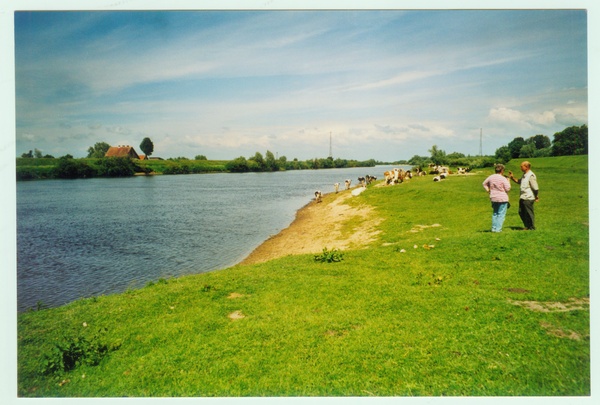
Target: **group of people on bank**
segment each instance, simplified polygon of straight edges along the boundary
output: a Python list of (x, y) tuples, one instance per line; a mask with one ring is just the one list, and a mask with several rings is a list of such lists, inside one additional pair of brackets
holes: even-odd
[(507, 210), (510, 206), (508, 192), (511, 188), (510, 180), (520, 185), (519, 215), (525, 227), (524, 230), (536, 230), (535, 226), (534, 203), (539, 201), (539, 188), (535, 174), (531, 170), (531, 164), (527, 161), (523, 161), (520, 166), (523, 176), (517, 180), (509, 170), (509, 176), (504, 176), (505, 167), (501, 164), (495, 165), (495, 174), (491, 175), (483, 182), (483, 186), (490, 196), (493, 211), (491, 232), (495, 233), (502, 232), (502, 228), (505, 218)]

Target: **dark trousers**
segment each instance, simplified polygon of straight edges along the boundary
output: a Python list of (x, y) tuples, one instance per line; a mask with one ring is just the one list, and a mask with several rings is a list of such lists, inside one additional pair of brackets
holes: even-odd
[(520, 199), (519, 206), (519, 214), (524, 224), (525, 228), (531, 230), (535, 230), (534, 200), (526, 200)]

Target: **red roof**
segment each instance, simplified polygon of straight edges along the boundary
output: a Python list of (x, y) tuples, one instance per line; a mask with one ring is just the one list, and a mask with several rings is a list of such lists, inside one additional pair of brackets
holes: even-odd
[(137, 159), (141, 159), (135, 151), (133, 147), (127, 146), (123, 147), (117, 146), (119, 147), (110, 147), (108, 151), (106, 152), (105, 157), (126, 157), (126, 156)]

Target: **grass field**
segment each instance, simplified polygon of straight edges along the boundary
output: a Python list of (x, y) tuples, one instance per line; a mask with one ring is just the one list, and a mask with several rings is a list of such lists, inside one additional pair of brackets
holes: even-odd
[[(312, 255), (290, 256), (263, 263), (157, 282), (123, 294), (82, 299), (62, 307), (31, 312), (18, 315), (18, 395), (22, 397), (234, 396), (590, 396), (589, 221), (587, 156), (531, 159), (540, 187), (540, 202), (535, 205), (537, 231), (523, 231), (518, 212), (518, 186), (512, 183), (510, 208), (501, 234), (492, 234), (490, 200), (481, 185), (491, 168), (469, 176), (454, 176), (435, 184), (430, 177), (416, 178), (394, 187), (373, 187), (348, 201), (352, 205), (370, 204), (382, 218), (380, 238), (367, 249), (346, 250), (340, 263), (318, 263)], [(74, 336), (114, 348), (95, 365), (81, 364), (70, 370), (41, 374), (43, 358), (50, 358), (56, 343), (75, 342)], [(519, 162), (512, 160), (507, 167), (520, 177)], [(337, 196), (324, 196), (323, 209)], [(560, 302), (565, 310), (555, 311)], [(93, 344), (82, 350), (93, 351)]]

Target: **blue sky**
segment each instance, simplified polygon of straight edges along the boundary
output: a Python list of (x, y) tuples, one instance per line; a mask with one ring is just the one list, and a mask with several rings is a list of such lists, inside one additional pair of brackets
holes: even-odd
[(552, 135), (568, 126), (588, 124), (587, 13), (582, 10), (499, 10), (337, 11), (119, 11), (47, 12), (25, 11), (15, 13), (16, 156), (35, 148), (57, 157), (68, 153), (81, 158), (95, 142), (134, 146), (137, 151), (144, 136), (155, 142), (154, 156), (167, 157), (205, 155), (210, 159), (231, 159), (269, 150), (281, 157), (304, 159), (328, 157), (330, 132), (333, 139), (333, 156), (347, 159), (392, 161), (426, 155), (433, 144), (449, 153), (479, 154), (480, 131), (483, 127), (483, 153), (491, 154), (517, 136)]

